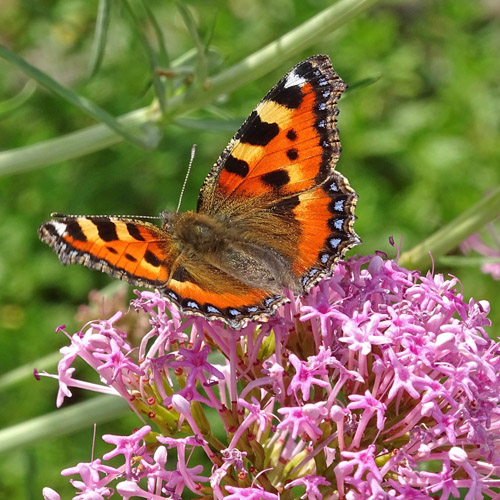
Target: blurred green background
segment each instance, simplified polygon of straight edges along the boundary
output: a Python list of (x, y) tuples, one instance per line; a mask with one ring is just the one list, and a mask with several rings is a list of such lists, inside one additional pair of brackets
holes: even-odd
[[(176, 207), (193, 142), (199, 146), (183, 202), (183, 210), (195, 208), (198, 190), (208, 171), (240, 123), (275, 82), (298, 61), (315, 53), (329, 53), (336, 71), (353, 88), (341, 98), (339, 124), (343, 153), (338, 166), (359, 194), (356, 228), (364, 243), (353, 251), (366, 254), (379, 250), (396, 255), (388, 240), (391, 235), (406, 251), (469, 208), (500, 182), (500, 5), (497, 0), (416, 0), (404, 2), (379, 2), (314, 46), (306, 46), (288, 60), (277, 61), (275, 70), (211, 104), (209, 108), (190, 115), (192, 119), (218, 120), (220, 125), (190, 129), (170, 124), (161, 127), (163, 136), (158, 147), (149, 153), (127, 142), (93, 154), (22, 173), (0, 176), (0, 375), (49, 354), (65, 344), (65, 338), (52, 332), (63, 322), (71, 333), (81, 327), (75, 317), (78, 306), (87, 302), (88, 292), (111, 283), (111, 278), (80, 266), (62, 267), (54, 253), (37, 239), (37, 227), (54, 211), (77, 214), (155, 214)], [(153, 29), (139, 1), (132, 1), (140, 26), (133, 24), (119, 1), (113, 3), (107, 46), (101, 69), (92, 80), (87, 77), (98, 2), (77, 0), (3, 0), (0, 21), (0, 42), (61, 83), (92, 100), (116, 116), (150, 104), (154, 96), (151, 86), (151, 71), (137, 31), (153, 39)], [(332, 4), (327, 0), (223, 1), (195, 0), (187, 2), (203, 40), (208, 40), (217, 52), (212, 73), (236, 63)], [(58, 137), (94, 124), (93, 120), (59, 98), (38, 87), (21, 106), (10, 105), (29, 79), (17, 69), (0, 58), (0, 149), (4, 151)], [(59, 470), (90, 459), (93, 432), (90, 426), (82, 433), (25, 447), (0, 456), (0, 498), (40, 498), (43, 485), (51, 485), (68, 499), (74, 491)], [(31, 378), (2, 391), (2, 428), (54, 410), (57, 387), (49, 378), (38, 382)], [(436, 263), (436, 270), (458, 276), (466, 298), (487, 299), (492, 303), (493, 336), (498, 332), (500, 309), (497, 305), (498, 283), (475, 267), (447, 268)], [(164, 33), (171, 59), (181, 56), (195, 45), (174, 3), (166, 0), (149, 3)], [(117, 422), (100, 425), (97, 433), (128, 433), (138, 422), (128, 415)], [(97, 438), (96, 457), (106, 449)], [(88, 396), (75, 391), (74, 404)]]

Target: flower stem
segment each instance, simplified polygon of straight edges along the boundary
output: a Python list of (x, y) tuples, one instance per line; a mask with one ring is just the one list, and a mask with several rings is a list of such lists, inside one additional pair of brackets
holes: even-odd
[(99, 396), (87, 401), (41, 416), (1, 430), (0, 435), (0, 452), (5, 452), (13, 449), (18, 450), (26, 446), (30, 446), (39, 441), (56, 438), (71, 433), (95, 423), (100, 423), (113, 420), (127, 413), (128, 405), (124, 400), (117, 397)]
[(500, 210), (500, 185), (490, 192), (487, 196), (467, 210), (434, 234), (412, 249), (402, 254), (399, 260), (399, 265), (412, 269), (418, 269), (420, 270), (428, 268), (432, 265), (431, 256), (435, 261), (454, 248), (466, 238), (475, 232), (479, 231), (484, 225), (499, 216)]

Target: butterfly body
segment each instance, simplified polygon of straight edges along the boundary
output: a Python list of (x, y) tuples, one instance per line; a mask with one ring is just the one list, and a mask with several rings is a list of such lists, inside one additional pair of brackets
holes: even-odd
[(196, 212), (177, 213), (163, 212), (161, 227), (143, 221), (118, 217), (61, 217), (43, 224), (39, 230), (40, 238), (53, 247), (63, 264), (80, 263), (137, 285), (154, 287), (184, 312), (224, 321), (234, 328), (241, 328), (250, 320), (267, 318), (287, 299), (283, 290), (288, 289), (298, 294), (306, 294), (323, 276), (331, 274), (336, 261), (359, 240), (353, 229), (356, 194), (344, 176), (334, 169), (341, 151), (336, 126), (337, 100), (346, 86), (332, 70), (328, 56), (315, 56), (297, 65), (272, 89), (240, 128), (210, 172), (201, 190)]
[[(246, 285), (275, 293), (281, 292), (285, 287), (297, 293), (305, 292), (291, 270), (291, 258), (276, 249), (265, 230), (260, 231), (266, 238), (258, 238), (255, 234), (259, 224), (259, 220), (252, 224), (246, 219), (239, 221), (228, 218), (220, 220), (205, 214), (188, 212), (180, 215), (175, 214), (172, 219), (164, 228), (172, 234), (173, 243), (179, 254), (183, 256), (178, 263), (179, 269), (190, 267), (198, 259), (202, 260), (202, 267), (216, 274), (216, 270), (232, 276)], [(283, 243), (281, 239), (274, 243)], [(260, 218), (266, 218), (261, 213)], [(211, 287), (216, 287), (214, 282)]]

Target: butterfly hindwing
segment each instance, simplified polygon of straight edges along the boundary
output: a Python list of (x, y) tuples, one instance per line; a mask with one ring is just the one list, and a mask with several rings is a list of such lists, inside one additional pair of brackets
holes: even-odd
[(212, 266), (201, 258), (199, 261), (188, 260), (179, 264), (167, 286), (159, 290), (167, 299), (177, 305), (185, 313), (203, 316), (209, 319), (217, 319), (222, 320), (234, 328), (240, 328), (251, 319), (255, 320), (266, 316), (286, 300), (282, 294), (272, 294), (267, 290), (248, 285), (240, 280), (216, 267)]

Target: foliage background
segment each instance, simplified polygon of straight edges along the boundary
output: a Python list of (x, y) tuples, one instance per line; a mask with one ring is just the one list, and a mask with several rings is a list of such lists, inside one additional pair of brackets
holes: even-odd
[[(153, 214), (175, 208), (193, 143), (199, 146), (183, 203), (184, 210), (195, 208), (198, 187), (234, 131), (270, 87), (295, 63), (315, 53), (329, 53), (337, 73), (354, 88), (341, 98), (339, 123), (343, 152), (338, 168), (347, 175), (359, 195), (356, 229), (365, 243), (353, 251), (366, 254), (379, 250), (395, 255), (387, 240), (393, 235), (406, 251), (472, 205), (500, 181), (500, 6), (496, 0), (459, 0), (379, 2), (318, 44), (306, 47), (292, 58), (277, 62), (275, 70), (190, 116), (199, 120), (200, 131), (170, 124), (162, 126), (163, 137), (157, 149), (148, 153), (127, 142), (90, 155), (27, 172), (0, 177), (0, 375), (55, 351), (65, 340), (52, 332), (62, 322), (73, 332), (79, 325), (74, 318), (78, 305), (86, 302), (89, 291), (109, 284), (108, 277), (77, 266), (62, 268), (53, 253), (37, 239), (36, 229), (53, 211), (88, 214)], [(78, 0), (3, 0), (0, 21), (0, 41), (61, 83), (92, 100), (116, 116), (149, 104), (153, 98), (150, 70), (136, 30), (119, 1), (114, 2), (106, 52), (101, 71), (89, 81), (88, 64), (98, 3)], [(211, 73), (235, 63), (310, 18), (333, 3), (325, 0), (222, 0), (192, 0), (186, 3), (198, 24), (199, 34), (219, 52)], [(22, 104), (10, 110), (8, 104), (27, 82), (25, 75), (0, 59), (0, 150), (7, 150), (57, 137), (93, 124), (92, 120), (65, 102), (39, 88)], [(31, 445), (0, 456), (0, 498), (40, 498), (43, 485), (51, 485), (68, 498), (73, 491), (59, 474), (60, 469), (91, 458), (92, 425), (80, 433)], [(2, 428), (54, 410), (56, 383), (46, 379), (36, 382), (31, 378), (2, 391)], [(437, 270), (459, 276), (466, 296), (489, 300), (492, 305), (493, 335), (499, 332), (498, 283), (474, 267), (446, 268), (436, 263)], [(170, 55), (174, 59), (195, 45), (173, 2), (162, 0), (150, 4), (164, 33)], [(138, 423), (130, 416), (98, 427), (98, 434), (128, 432)], [(131, 2), (140, 20), (140, 30), (151, 38), (152, 28), (138, 2)], [(105, 449), (97, 438), (96, 455)], [(375, 79), (370, 85), (355, 85), (367, 79)], [(72, 404), (86, 397), (77, 392)]]

